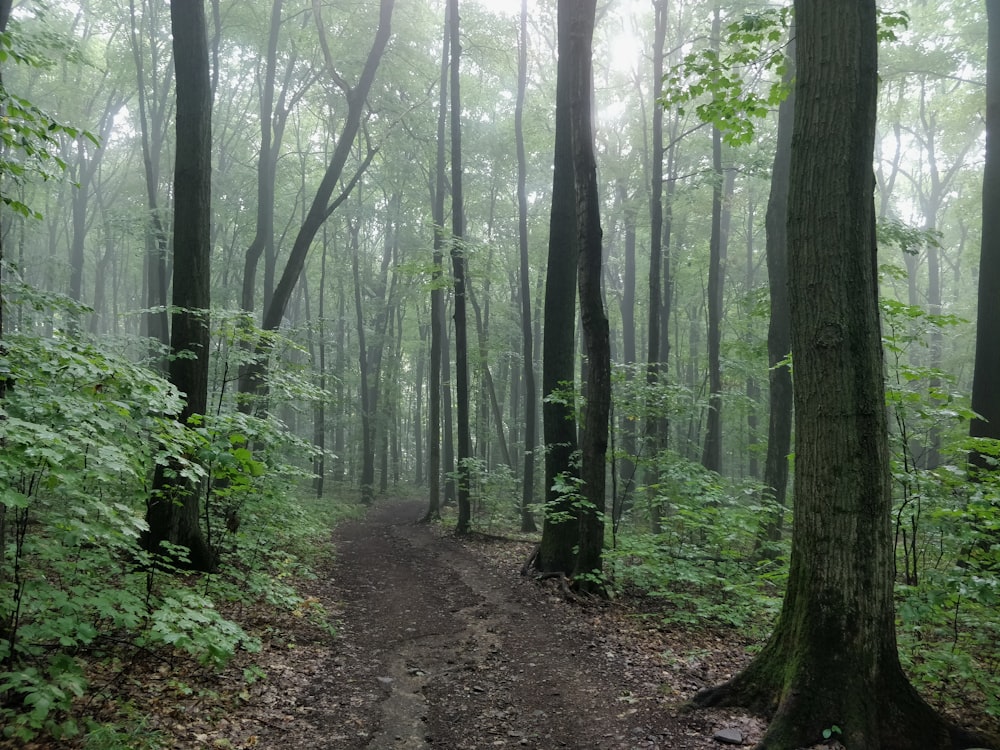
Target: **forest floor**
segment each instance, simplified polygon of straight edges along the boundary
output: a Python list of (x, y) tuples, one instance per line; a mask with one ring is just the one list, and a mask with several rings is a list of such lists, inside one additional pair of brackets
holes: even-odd
[(499, 748), (638, 750), (645, 748), (696, 750), (727, 747), (714, 736), (725, 729), (732, 741), (751, 747), (764, 731), (764, 721), (741, 712), (713, 710), (686, 712), (680, 708), (698, 689), (725, 679), (746, 661), (745, 646), (731, 633), (662, 630), (623, 604), (568, 600), (555, 581), (539, 583), (519, 573), (532, 548), (531, 543), (477, 535), (458, 540), (441, 526), (417, 524), (425, 504), (412, 501), (377, 505), (362, 519), (344, 523), (333, 533), (334, 554), (320, 578), (308, 584), (310, 600), (321, 604), (336, 622), (336, 636), (324, 636), (304, 619), (276, 628), (263, 653), (251, 657), (266, 671), (267, 678), (242, 691), (241, 703), (213, 720), (198, 710), (168, 726), (176, 748), (389, 749), (441, 748), (448, 750)]
[[(114, 742), (91, 738), (85, 748), (245, 750), (253, 747), (281, 750), (475, 750), (491, 748), (527, 748), (537, 750), (703, 750), (755, 745), (767, 726), (762, 719), (735, 710), (683, 710), (695, 691), (727, 679), (747, 662), (747, 643), (733, 630), (668, 628), (642, 613), (641, 600), (605, 602), (568, 597), (556, 580), (539, 582), (519, 572), (533, 547), (531, 542), (476, 534), (458, 540), (444, 524), (420, 524), (424, 501), (381, 502), (360, 519), (343, 522), (333, 533), (329, 554), (321, 550), (319, 576), (300, 583), (306, 599), (292, 614), (268, 607), (223, 612), (262, 640), (260, 653), (240, 653), (222, 673), (149, 651), (105, 671), (104, 688), (95, 674), (89, 714), (114, 723), (123, 731)], [(58, 745), (36, 741), (20, 750), (83, 747), (77, 742)]]

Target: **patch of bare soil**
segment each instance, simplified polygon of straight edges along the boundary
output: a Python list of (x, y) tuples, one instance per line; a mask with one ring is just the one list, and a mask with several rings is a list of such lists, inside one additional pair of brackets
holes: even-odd
[(713, 736), (724, 729), (750, 747), (762, 734), (764, 723), (749, 715), (728, 711), (679, 712), (679, 705), (698, 689), (724, 678), (743, 663), (743, 645), (708, 634), (696, 637), (653, 630), (617, 605), (569, 602), (555, 585), (539, 584), (519, 576), (519, 565), (528, 556), (529, 546), (481, 538), (457, 540), (440, 529), (416, 524), (424, 508), (420, 502), (376, 506), (365, 519), (344, 524), (334, 535), (335, 557), (323, 581), (314, 582), (312, 594), (339, 617), (337, 637), (322, 639), (305, 636), (296, 643), (275, 640), (261, 657), (269, 677), (256, 686), (236, 713), (226, 717), (228, 728), (189, 746), (398, 750), (507, 748), (625, 750), (652, 748), (695, 750), (725, 747)]

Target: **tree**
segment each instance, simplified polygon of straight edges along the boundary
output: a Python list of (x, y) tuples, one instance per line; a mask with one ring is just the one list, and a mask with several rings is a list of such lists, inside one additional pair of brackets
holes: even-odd
[[(374, 40), (356, 85), (352, 87), (333, 69), (333, 62), (325, 41), (322, 19), (317, 16), (316, 21), (330, 76), (345, 95), (347, 110), (340, 134), (325, 172), (296, 235), (284, 269), (263, 316), (262, 327), (268, 331), (278, 331), (293, 291), (304, 268), (307, 255), (317, 232), (326, 220), (347, 198), (375, 155), (375, 151), (371, 149), (339, 195), (333, 196), (354, 147), (354, 141), (360, 129), (362, 114), (381, 59), (390, 39), (394, 0), (381, 0), (380, 4), (378, 26)], [(266, 389), (267, 360), (270, 349), (269, 339), (263, 339), (257, 346), (255, 360), (240, 373), (240, 392), (244, 394), (262, 394)], [(243, 408), (249, 410), (249, 404), (245, 403)]]
[(572, 484), (577, 473), (573, 460), (577, 447), (575, 405), (572, 393), (575, 367), (576, 285), (578, 242), (571, 131), (572, 63), (568, 51), (570, 47), (570, 22), (575, 4), (570, 0), (560, 0), (558, 7), (558, 47), (560, 51), (557, 70), (552, 202), (545, 286), (542, 379), (543, 407), (543, 435), (545, 446), (545, 514), (542, 537), (534, 564), (542, 572), (560, 572), (570, 576), (574, 569), (578, 530), (572, 501), (560, 487)]
[(447, 362), (443, 362), (442, 343), (444, 336), (444, 292), (440, 281), (443, 275), (443, 244), (445, 185), (445, 137), (447, 121), (447, 100), (448, 64), (450, 45), (450, 26), (446, 17), (443, 37), (439, 87), (435, 171), (435, 180), (432, 194), (434, 233), (432, 260), (433, 267), (431, 292), (429, 414), (429, 457), (428, 480), (429, 504), (424, 520), (429, 522), (440, 516), (441, 449), (442, 425), (441, 416), (442, 388), (442, 366), (447, 367)]
[[(769, 282), (770, 312), (767, 335), (769, 392), (769, 418), (767, 447), (764, 470), (764, 486), (775, 506), (774, 512), (763, 524), (758, 546), (768, 542), (777, 542), (781, 536), (786, 504), (793, 406), (791, 370), (788, 361), (790, 340), (787, 277), (787, 218), (789, 167), (791, 152), (792, 118), (794, 113), (794, 90), (790, 92), (778, 109), (777, 142), (771, 177), (771, 187), (765, 220), (766, 238), (766, 258)], [(790, 40), (787, 52), (790, 61), (794, 59), (794, 40)], [(790, 64), (784, 79), (790, 86), (794, 68)]]
[[(211, 176), (211, 91), (206, 20), (203, 0), (173, 0), (170, 7), (176, 81), (176, 124), (177, 142), (174, 185), (174, 270), (172, 302), (170, 380), (187, 398), (179, 418), (182, 423), (194, 423), (205, 415), (207, 407), (209, 351)], [(214, 566), (214, 555), (202, 534), (199, 522), (199, 491), (201, 482), (185, 476), (176, 465), (168, 470), (158, 464), (146, 513), (148, 529), (143, 541), (148, 550), (159, 553), (163, 542), (186, 547), (191, 568), (206, 570)]]
[(522, 0), (520, 10), (518, 60), (518, 84), (515, 108), (515, 132), (517, 164), (518, 241), (519, 253), (519, 294), (521, 306), (521, 328), (524, 387), (524, 441), (521, 503), (520, 507), (521, 531), (534, 532), (536, 527), (531, 508), (534, 499), (537, 408), (537, 392), (534, 365), (534, 345), (532, 333), (528, 239), (527, 166), (524, 138), (523, 117), (527, 78), (527, 0)]
[[(144, 283), (146, 291), (144, 322), (146, 335), (162, 346), (167, 346), (170, 338), (167, 306), (168, 270), (168, 239), (159, 202), (160, 176), (160, 161), (166, 138), (170, 78), (161, 59), (162, 50), (157, 40), (159, 4), (147, 2), (143, 3), (142, 20), (149, 29), (148, 62), (151, 69), (147, 71), (143, 37), (138, 26), (135, 0), (129, 0), (130, 42), (136, 74), (139, 128), (145, 181), (148, 218), (145, 228)], [(167, 366), (157, 358), (159, 367)]]
[(902, 672), (896, 647), (890, 519), (891, 493), (882, 353), (877, 301), (873, 157), (877, 83), (877, 29), (875, 0), (796, 0), (795, 7), (798, 57), (788, 216), (789, 289), (795, 384), (796, 481), (794, 491), (795, 520), (788, 586), (780, 617), (768, 644), (743, 672), (726, 684), (698, 693), (694, 702), (700, 706), (741, 705), (774, 715), (759, 750), (776, 750), (813, 745), (835, 726), (847, 747), (871, 750), (958, 748), (967, 736), (949, 726), (921, 699)]
[[(576, 0), (569, 22), (570, 46), (566, 53), (572, 70), (570, 111), (576, 214), (579, 253), (578, 278), (584, 347), (588, 364), (581, 450), (582, 507), (579, 511), (579, 539), (574, 571), (574, 585), (581, 590), (597, 593), (604, 592), (601, 580), (604, 526), (606, 470), (611, 393), (610, 335), (602, 294), (603, 251), (592, 121), (592, 44), (596, 11), (596, 0)], [(566, 7), (560, 6), (560, 25)]]
[[(1000, 318), (1000, 225), (992, 209), (1000, 204), (1000, 90), (1000, 0), (987, 0), (986, 5), (988, 23), (986, 109), (986, 150), (982, 201), (983, 205), (978, 297), (976, 348), (971, 407), (981, 417), (971, 420), (970, 436), (1000, 439), (1000, 390), (996, 387), (1000, 379), (1000, 345), (996, 333), (996, 323)], [(990, 464), (982, 453), (973, 452), (972, 463), (984, 469)]]
[[(646, 380), (648, 385), (653, 386), (666, 375), (669, 353), (669, 331), (667, 325), (660, 326), (669, 320), (669, 301), (664, 305), (664, 280), (669, 278), (669, 258), (664, 258), (663, 247), (664, 228), (663, 187), (663, 161), (664, 157), (663, 110), (658, 103), (662, 94), (664, 67), (664, 50), (667, 22), (667, 0), (654, 0), (654, 40), (652, 63), (654, 102), (652, 116), (652, 149), (649, 210), (650, 220), (650, 247), (648, 301), (648, 334)], [(669, 431), (666, 419), (657, 414), (647, 414), (644, 427), (644, 437), (647, 451), (654, 456), (665, 448)], [(645, 474), (646, 485), (655, 485), (658, 479), (652, 464)], [(652, 525), (656, 531), (659, 524), (659, 509), (651, 506)], [(661, 340), (664, 344), (661, 352)]]
[[(722, 134), (718, 126), (712, 129), (712, 210), (709, 269), (707, 289), (708, 327), (707, 331), (709, 396), (707, 420), (701, 463), (705, 468), (715, 472), (722, 472), (722, 418), (721, 329), (723, 306), (723, 264), (726, 251), (723, 226), (724, 196), (722, 154)], [(716, 3), (711, 33), (714, 50), (718, 51), (721, 23), (720, 8)]]
[(451, 247), (454, 287), (455, 361), (458, 480), (457, 496), (458, 504), (457, 534), (466, 534), (470, 529), (471, 516), (470, 487), (471, 482), (469, 461), (472, 457), (470, 427), (468, 357), (466, 314), (467, 285), (464, 240), (464, 211), (462, 185), (462, 149), (461, 134), (460, 61), (461, 54), (459, 9), (458, 0), (448, 0), (451, 59), (450, 81), (451, 111), (452, 242)]

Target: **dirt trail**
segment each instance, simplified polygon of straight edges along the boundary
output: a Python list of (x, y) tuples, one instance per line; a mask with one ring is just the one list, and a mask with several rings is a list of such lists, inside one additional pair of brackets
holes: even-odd
[(522, 579), (510, 562), (503, 563), (429, 527), (415, 524), (424, 508), (419, 502), (377, 506), (366, 519), (345, 524), (335, 534), (336, 557), (327, 580), (318, 583), (313, 594), (343, 619), (337, 637), (327, 644), (302, 644), (289, 674), (271, 674), (260, 700), (271, 708), (271, 719), (258, 729), (258, 747), (392, 750), (491, 748), (638, 750), (642, 748), (693, 750), (723, 747), (711, 738), (718, 728), (743, 725), (748, 745), (758, 726), (748, 717), (706, 712), (677, 716), (673, 706), (681, 696), (669, 696), (662, 686), (671, 678), (696, 688), (706, 679), (697, 663), (667, 658), (637, 647), (604, 623), (609, 611), (600, 605), (584, 609), (566, 602), (556, 591)]

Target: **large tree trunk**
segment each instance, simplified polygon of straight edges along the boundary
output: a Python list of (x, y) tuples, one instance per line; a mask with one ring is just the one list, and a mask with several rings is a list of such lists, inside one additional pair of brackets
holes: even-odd
[[(185, 423), (206, 412), (209, 358), (211, 171), (211, 95), (206, 20), (203, 0), (173, 0), (170, 8), (176, 76), (177, 115), (177, 140), (174, 188), (174, 265), (171, 349), (173, 353), (188, 352), (190, 356), (173, 356), (169, 366), (169, 379), (187, 397), (179, 420)], [(188, 548), (188, 564), (195, 569), (206, 570), (214, 566), (214, 554), (202, 533), (199, 523), (200, 482), (190, 482), (178, 473), (170, 476), (158, 464), (146, 513), (148, 529), (143, 540), (146, 549), (159, 553), (161, 541)]]
[(610, 334), (602, 296), (602, 237), (592, 123), (592, 44), (597, 0), (576, 0), (571, 22), (569, 54), (573, 72), (571, 95), (571, 126), (579, 255), (578, 278), (584, 346), (588, 363), (582, 444), (581, 476), (584, 505), (580, 512), (578, 551), (574, 572), (574, 584), (578, 589), (593, 593), (603, 593), (602, 568), (604, 533), (606, 466), (611, 395)]
[[(522, 532), (533, 532), (537, 529), (531, 507), (534, 501), (536, 432), (537, 414), (537, 391), (535, 379), (532, 327), (529, 251), (528, 243), (527, 166), (524, 138), (523, 115), (527, 76), (527, 0), (521, 0), (518, 57), (518, 85), (515, 109), (515, 133), (517, 161), (518, 240), (519, 248), (519, 281), (524, 389), (524, 442), (521, 502), (520, 506), (521, 528)], [(517, 402), (512, 397), (512, 404)]]
[(451, 249), (454, 283), (455, 362), (458, 481), (457, 493), (458, 505), (457, 534), (461, 535), (470, 532), (471, 516), (470, 487), (471, 482), (469, 460), (472, 456), (470, 421), (470, 411), (466, 314), (466, 268), (467, 262), (464, 245), (464, 212), (462, 186), (460, 80), (460, 59), (461, 51), (458, 0), (449, 0), (449, 19), (451, 54), (451, 110), (452, 243)]
[[(557, 70), (553, 185), (544, 307), (544, 329), (542, 375), (544, 441), (545, 445), (545, 514), (542, 539), (534, 564), (541, 572), (561, 572), (570, 576), (575, 568), (578, 527), (573, 501), (555, 488), (560, 478), (571, 484), (578, 473), (572, 459), (578, 445), (573, 390), (575, 371), (576, 288), (578, 245), (570, 111), (572, 69), (570, 54), (570, 21), (576, 4), (571, 0), (560, 0), (558, 6), (558, 48), (568, 53), (559, 55)], [(552, 397), (568, 389), (569, 393)]]
[[(970, 426), (970, 436), (1000, 439), (1000, 339), (997, 329), (1000, 318), (1000, 216), (993, 211), (1000, 203), (1000, 0), (986, 0), (988, 23), (986, 130), (986, 154), (983, 188), (983, 213), (979, 276), (976, 349), (971, 408), (982, 418), (973, 419)], [(981, 469), (989, 466), (985, 456), (975, 451), (971, 457), (973, 464)]]
[(792, 343), (795, 360), (796, 512), (788, 587), (779, 621), (769, 643), (748, 668), (726, 685), (702, 692), (695, 699), (699, 705), (737, 704), (774, 714), (758, 750), (782, 750), (813, 745), (835, 724), (841, 741), (853, 750), (934, 750), (961, 746), (958, 736), (920, 698), (902, 673), (896, 648), (890, 520), (891, 494), (881, 339), (878, 314), (872, 162), (877, 88), (876, 8), (874, 0), (796, 0), (795, 9), (799, 53), (789, 201), (789, 279)]

